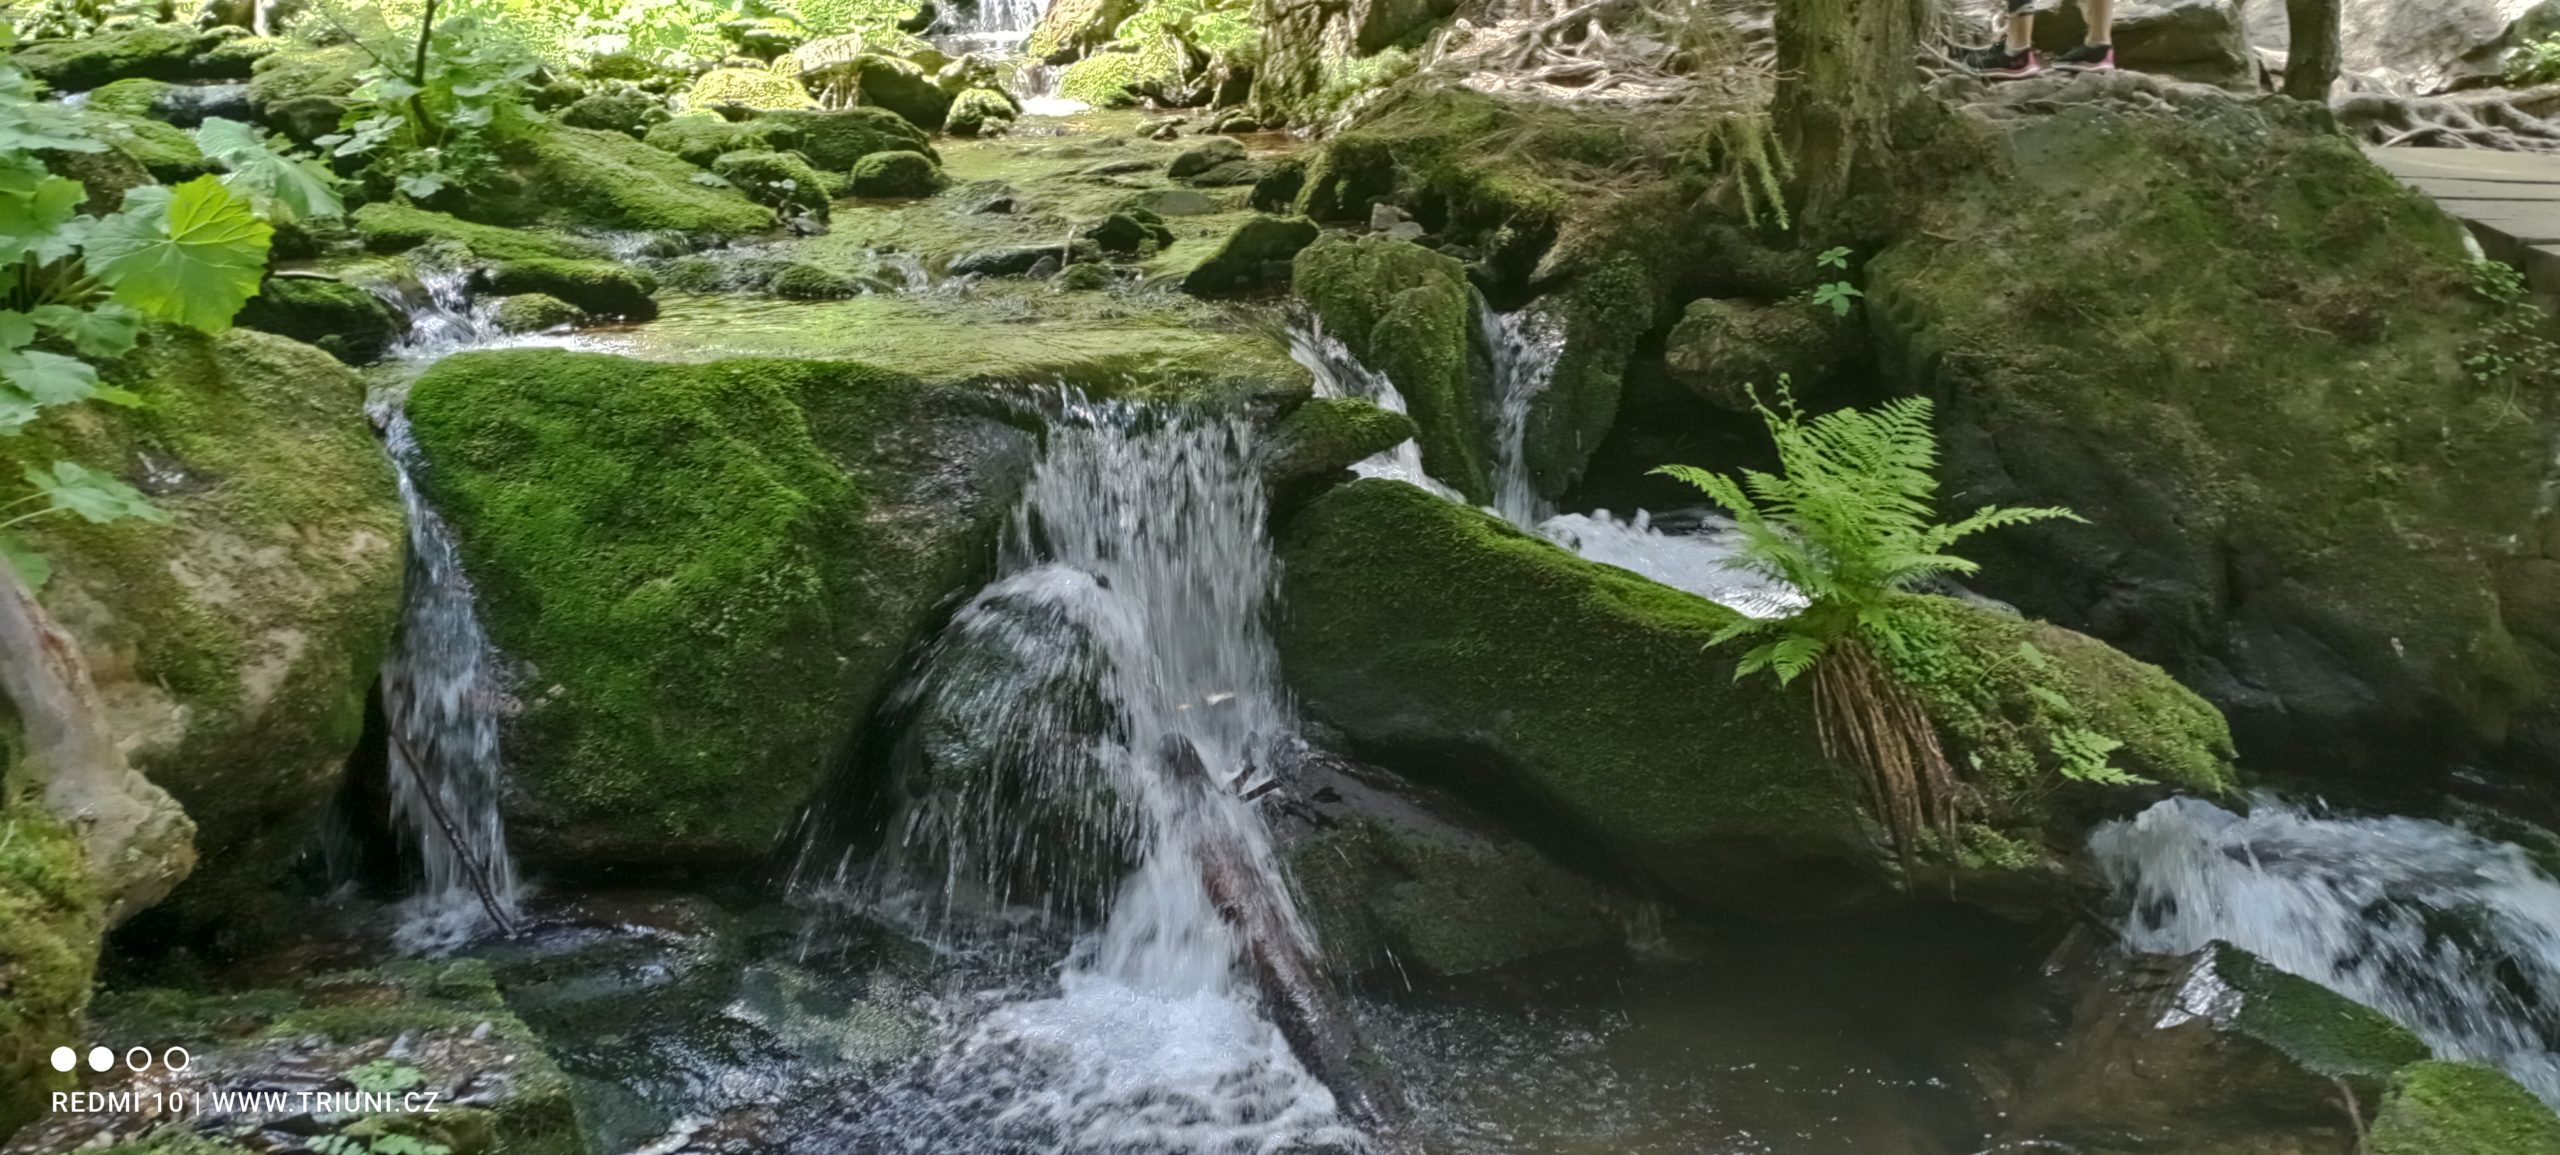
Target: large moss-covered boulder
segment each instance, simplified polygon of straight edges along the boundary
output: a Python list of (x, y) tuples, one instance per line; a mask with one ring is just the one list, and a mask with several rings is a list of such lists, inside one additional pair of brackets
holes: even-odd
[(1184, 272), (1181, 282), (1182, 291), (1199, 297), (1218, 297), (1278, 289), (1289, 282), (1294, 257), (1317, 239), (1319, 229), (1304, 218), (1256, 215), (1237, 225), (1214, 251)]
[(363, 71), (373, 63), (360, 47), (349, 44), (312, 48), (296, 44), (258, 60), (249, 83), (249, 99), (263, 124), (304, 143), (337, 130)]
[(2395, 1079), (2372, 1130), (2366, 1150), (2373, 1155), (2560, 1155), (2560, 1116), (2504, 1072), (2479, 1063), (2424, 1061), (2403, 1068)]
[[(1584, 560), (1492, 516), (1400, 482), (1364, 479), (1327, 492), (1291, 519), (1279, 542), (1285, 609), (1278, 638), (1286, 674), (1312, 716), (1345, 732), (1362, 758), (1440, 783), (1472, 803), (1512, 815), (1538, 836), (1581, 842), (1693, 903), (1800, 912), (1874, 898), (1873, 882), (1893, 873), (1856, 789), (1817, 749), (1811, 694), (1732, 676), (1738, 649), (1709, 644), (1735, 611), (1622, 570)], [(1952, 846), (1925, 845), (1913, 857), (1932, 890), (2022, 914), (2071, 895), (2074, 885), (2058, 864), (2085, 839), (2084, 814), (2125, 804), (2139, 793), (2065, 779), (2054, 746), (2063, 731), (2080, 727), (2119, 741), (2115, 768), (2207, 794), (2229, 789), (2228, 738), (2213, 711), (2158, 672), (2089, 639), (1946, 599), (1917, 599), (1896, 616), (1909, 647), (1886, 661), (1922, 698), (1976, 799)]]
[(393, 474), (364, 416), (362, 381), (326, 352), (278, 336), (242, 329), (215, 336), (160, 328), (137, 351), (102, 367), (105, 380), (140, 397), (136, 407), (69, 410), (0, 445), (0, 472), (70, 460), (126, 478), (174, 516), (171, 525), (50, 518), (17, 527), (54, 565), (43, 604), (79, 643), (130, 764), (177, 798), (196, 823), (200, 865), (171, 901), (191, 915), (212, 914), (255, 894), (287, 870), (314, 829), (363, 727), (364, 703), (400, 608), (404, 530)]
[(414, 385), (408, 411), (432, 469), (425, 479), (478, 584), (487, 630), (520, 677), (519, 710), (505, 724), (512, 836), (531, 857), (582, 862), (746, 861), (763, 852), (797, 814), (886, 688), (901, 654), (929, 628), (945, 598), (976, 580), (1029, 447), (1027, 435), (994, 423), (951, 395), (854, 364), (768, 361), (667, 365), (557, 349), (460, 354), (436, 365)]
[(205, 157), (190, 134), (167, 123), (141, 116), (127, 116), (94, 109), (83, 109), (77, 114), (81, 128), (96, 140), (138, 164), (156, 180), (165, 183), (180, 183), (218, 170), (216, 165)]
[(930, 157), (918, 152), (892, 151), (867, 155), (856, 162), (852, 169), (849, 191), (855, 196), (904, 198), (930, 196), (941, 189), (945, 182), (940, 169)]
[(741, 151), (721, 154), (711, 166), (713, 172), (758, 202), (783, 213), (804, 215), (821, 222), (827, 220), (830, 204), (827, 183), (797, 152)]
[(579, 261), (602, 261), (610, 257), (610, 250), (598, 241), (539, 230), (510, 228), (472, 223), (448, 215), (394, 202), (377, 202), (360, 207), (350, 220), (365, 248), (375, 253), (396, 254), (431, 245), (462, 252), (482, 260), (497, 261), (540, 259)]
[(708, 238), (732, 238), (765, 231), (775, 226), (774, 213), (735, 190), (699, 180), (702, 171), (671, 155), (619, 133), (551, 125), (512, 146), (511, 160), (524, 174), (526, 192), (510, 199), (484, 198), (464, 202), (463, 214), (498, 223), (514, 224), (547, 221), (578, 228), (668, 232)]
[(61, 92), (81, 92), (129, 77), (170, 81), (209, 78), (198, 61), (199, 55), (216, 43), (216, 38), (188, 24), (162, 23), (59, 40), (36, 41), (15, 49), (12, 60), (22, 71)]
[(123, 79), (90, 92), (87, 103), (88, 108), (129, 117), (151, 118), (181, 128), (193, 128), (212, 116), (245, 121), (255, 116), (245, 84), (180, 84), (148, 79)]
[(1329, 481), (1356, 463), (1397, 446), (1415, 435), (1415, 426), (1409, 417), (1358, 398), (1313, 398), (1292, 409), (1274, 428), (1264, 447), (1261, 474), (1267, 487), (1277, 492), (1300, 490)]
[(642, 269), (611, 261), (523, 258), (499, 262), (484, 270), (477, 280), (480, 286), (498, 295), (543, 294), (565, 301), (595, 316), (645, 322), (656, 317), (659, 309), (652, 295), (656, 288), (654, 277)]
[(945, 130), (956, 136), (993, 135), (1014, 121), (1020, 112), (1016, 104), (1004, 91), (990, 88), (969, 88), (958, 93), (953, 99), (946, 121)]
[(685, 103), (689, 109), (713, 109), (734, 108), (760, 110), (816, 107), (816, 102), (797, 79), (765, 69), (724, 68), (711, 71), (700, 77), (686, 94)]
[(2548, 549), (2531, 530), (2548, 475), (2547, 392), (2474, 377), (2464, 359), (2491, 346), (2459, 227), (2306, 113), (2209, 97), (2172, 115), (2090, 106), (1969, 129), (1997, 139), (1967, 151), (1988, 163), (1928, 201), (1920, 221), (1866, 269), (1868, 299), (1902, 379), (1939, 398), (1947, 490), (1975, 502), (2072, 506), (2088, 523), (2049, 523), (1983, 540), (1984, 591), (2163, 665), (2222, 706), (2251, 758), (2336, 772), (2422, 773), (2501, 742), (2518, 710), (2546, 693), (2515, 637), (2496, 579), (2502, 562)]
[(1434, 477), (1478, 502), (1491, 500), (1492, 486), (1485, 427), (1470, 378), (1469, 357), (1475, 331), (1475, 298), (1458, 261), (1397, 237), (1375, 236), (1325, 238), (1296, 255), (1293, 285), (1324, 327), (1367, 367), (1386, 376), (1402, 395), (1417, 428), (1424, 467)]
[(943, 129), (953, 98), (916, 64), (896, 57), (867, 54), (850, 63), (860, 100), (864, 105), (887, 109), (927, 133)]
[(734, 122), (713, 112), (697, 111), (671, 118), (648, 128), (642, 138), (646, 144), (671, 153), (696, 166), (707, 168), (721, 155), (732, 152), (765, 150), (777, 147), (770, 134), (775, 122), (760, 118)]
[(79, 839), (38, 805), (15, 773), (0, 778), (0, 877), (0, 1142), (47, 1109), (49, 1092), (72, 1088), (78, 1076), (54, 1071), (49, 1059), (53, 1048), (82, 1040), (81, 1015), (88, 1002), (104, 924), (103, 906), (90, 882)]
[(1067, 64), (1111, 41), (1120, 24), (1139, 9), (1139, 0), (1059, 0), (1049, 5), (1022, 45), (1025, 54), (1055, 64)]
[(773, 146), (798, 151), (814, 165), (828, 171), (847, 171), (864, 156), (882, 152), (906, 151), (920, 153), (940, 162), (927, 132), (889, 109), (866, 107), (769, 112), (749, 122), (772, 134)]
[(246, 304), (234, 320), (240, 326), (288, 337), (319, 347), (351, 365), (363, 365), (381, 358), (406, 331), (405, 319), (369, 288), (332, 278), (299, 276), (271, 277), (262, 282), (259, 293)]

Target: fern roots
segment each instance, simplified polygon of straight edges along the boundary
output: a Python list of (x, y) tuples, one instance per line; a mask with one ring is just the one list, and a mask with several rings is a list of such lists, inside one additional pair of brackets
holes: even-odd
[(1851, 635), (1835, 641), (1812, 671), (1818, 734), (1826, 758), (1856, 779), (1868, 795), (1872, 813), (1885, 824), (1906, 870), (1915, 862), (1923, 830), (1934, 831), (1945, 845), (1954, 845), (1961, 791), (1933, 723), (1919, 699), (1884, 669), (1863, 640)]

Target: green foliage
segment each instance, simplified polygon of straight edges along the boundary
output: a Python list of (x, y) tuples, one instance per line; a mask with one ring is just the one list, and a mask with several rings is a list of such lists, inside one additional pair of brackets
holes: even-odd
[(1113, 35), (1116, 41), (1141, 51), (1169, 36), (1210, 60), (1213, 72), (1254, 64), (1260, 56), (1261, 32), (1251, 19), (1251, 5), (1240, 0), (1152, 0), (1122, 22)]
[(339, 1134), (323, 1136), (311, 1141), (310, 1148), (321, 1155), (450, 1155), (451, 1147), (414, 1135), (392, 1132), (372, 1135)]
[(2560, 33), (2529, 42), (2516, 49), (2506, 62), (2505, 81), (2511, 87), (2530, 87), (2560, 80)]
[[(142, 319), (153, 318), (218, 332), (259, 288), (271, 231), (248, 200), (208, 176), (177, 187), (146, 185), (129, 190), (119, 211), (101, 218), (80, 212), (89, 195), (83, 183), (51, 174), (33, 152), (88, 153), (106, 147), (83, 132), (75, 113), (39, 99), (37, 86), (12, 64), (0, 64), (0, 284), (11, 286), (0, 294), (0, 436), (16, 436), (48, 409), (92, 400), (131, 405), (133, 396), (103, 385), (88, 359), (120, 356), (134, 346)], [(23, 472), (31, 492), (0, 506), (0, 554), (32, 589), (49, 577), (50, 563), (9, 530), (38, 518), (67, 513), (95, 523), (122, 519), (167, 520), (139, 492), (113, 477), (65, 460)], [(0, 28), (0, 49), (14, 44), (14, 34)]]
[(169, 0), (34, 0), (9, 6), (6, 19), (20, 39), (75, 39), (144, 25), (167, 19), (170, 14)]
[(2472, 261), (2473, 291), (2494, 310), (2491, 319), (2464, 351), (2464, 366), (2482, 387), (2502, 389), (2508, 409), (2521, 415), (2521, 395), (2541, 392), (2560, 379), (2560, 344), (2548, 335), (2549, 320), (2532, 298), (2523, 272), (2503, 262), (2484, 258)]
[[(1854, 310), (1856, 301), (1865, 294), (1845, 278), (1820, 284), (1813, 292), (1812, 299), (1816, 304), (1829, 306), (1837, 317), (1845, 317)], [(1818, 255), (1816, 259), (1818, 268), (1834, 272), (1845, 273), (1848, 268), (1850, 250), (1844, 247), (1835, 247)]]
[(376, 1059), (345, 1072), (345, 1077), (358, 1091), (373, 1094), (401, 1093), (415, 1089), (425, 1083), (425, 1076), (415, 1067), (389, 1059)]
[(228, 171), (221, 184), (247, 197), (262, 215), (281, 223), (340, 217), (344, 211), (336, 176), (314, 159), (298, 154), (283, 137), (262, 138), (252, 126), (217, 117), (207, 119), (194, 133), (198, 148)]
[(596, 57), (626, 52), (680, 73), (721, 58), (731, 50), (719, 31), (721, 25), (751, 14), (742, 0), (491, 0), (486, 9), (492, 24), (546, 64), (575, 68)]
[(437, 23), (428, 37), (423, 64), (414, 56), (419, 30), (395, 29), (373, 10), (364, 10), (348, 32), (375, 62), (362, 72), (344, 130), (314, 142), (336, 159), (362, 161), (367, 179), (412, 198), (427, 199), (448, 188), (471, 189), (497, 172), (500, 146), (525, 134), (534, 114), (521, 101), (541, 63), (522, 42), (497, 31), (476, 14), (464, 13)]
[(1843, 409), (1806, 419), (1782, 377), (1776, 407), (1757, 405), (1777, 445), (1783, 474), (1746, 469), (1737, 477), (1688, 466), (1666, 465), (1654, 471), (1693, 485), (1733, 513), (1743, 540), (1742, 567), (1794, 587), (1809, 604), (1785, 619), (1737, 618), (1714, 641), (1765, 638), (1740, 660), (1736, 678), (1767, 669), (1785, 684), (1810, 669), (1834, 643), (1858, 633), (1887, 646), (1896, 641), (1895, 596), (1937, 576), (1976, 573), (1977, 564), (1946, 552), (1958, 541), (1984, 530), (2073, 515), (2066, 509), (1986, 507), (1953, 524), (1935, 521), (1937, 447), (1927, 398), (1898, 398), (1870, 411)]

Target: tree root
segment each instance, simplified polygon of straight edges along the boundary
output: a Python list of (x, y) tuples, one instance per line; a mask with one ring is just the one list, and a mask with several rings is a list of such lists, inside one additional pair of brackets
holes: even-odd
[(1769, 52), (1753, 42), (1755, 13), (1747, 0), (1589, 0), (1551, 12), (1533, 9), (1537, 0), (1483, 0), (1442, 31), (1423, 52), (1423, 68), (1481, 91), (1563, 100), (1599, 99), (1628, 104), (1688, 102), (1705, 94), (1746, 108), (1764, 104), (1773, 85)]
[(42, 790), (41, 804), (81, 836), (89, 873), (104, 898), (110, 926), (164, 898), (195, 866), (194, 827), (172, 796), (130, 767), (108, 727), (104, 707), (77, 642), (53, 620), (13, 569), (0, 562), (0, 693), (15, 710), (25, 736), (24, 756)]
[(2550, 118), (2560, 112), (2560, 85), (2491, 94), (2459, 94), (2437, 97), (2403, 97), (2372, 93), (2352, 94), (2338, 101), (2332, 108), (2342, 127), (2365, 142), (2386, 147), (2414, 145), (2526, 152), (2560, 152), (2560, 124)]

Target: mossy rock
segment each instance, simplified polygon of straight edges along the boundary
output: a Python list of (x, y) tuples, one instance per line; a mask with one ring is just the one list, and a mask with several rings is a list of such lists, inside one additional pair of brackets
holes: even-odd
[(823, 223), (828, 217), (830, 205), (825, 179), (796, 152), (744, 151), (721, 154), (711, 166), (713, 172), (759, 203), (788, 214), (804, 215)]
[(511, 837), (537, 861), (751, 861), (785, 831), (888, 686), (901, 655), (931, 627), (944, 598), (975, 583), (1028, 454), (1027, 436), (978, 416), (950, 394), (856, 365), (807, 361), (730, 361), (678, 366), (560, 350), (532, 349), (460, 354), (433, 366), (413, 387), (409, 410), (421, 447), (435, 466), (425, 480), (469, 563), (492, 641), (518, 665), (529, 688), (503, 736), (512, 768)]
[(174, 84), (162, 81), (138, 78), (117, 81), (90, 92), (85, 107), (98, 112), (131, 119), (147, 119), (162, 122), (178, 128), (193, 128), (214, 115), (236, 120), (251, 120), (256, 114), (247, 99), (245, 84)]
[(282, 277), (270, 276), (235, 318), (236, 325), (285, 336), (319, 347), (352, 366), (379, 360), (406, 332), (406, 319), (369, 289), (337, 279), (296, 276)]
[(2504, 1072), (2479, 1063), (2427, 1061), (2412, 1064), (2397, 1073), (2365, 1148), (2372, 1155), (2560, 1155), (2560, 1121), (2549, 1107)]
[(1265, 447), (1261, 473), (1266, 486), (1275, 493), (1302, 493), (1338, 477), (1352, 465), (1413, 438), (1416, 430), (1411, 418), (1360, 399), (1318, 397), (1299, 405), (1275, 426)]
[(1291, 870), (1331, 967), (1352, 974), (1392, 969), (1403, 975), (1457, 976), (1490, 970), (1543, 954), (1608, 945), (1619, 938), (1611, 898), (1602, 888), (1554, 865), (1523, 842), (1502, 841), (1451, 826), (1372, 818), (1347, 823), (1301, 840), (1288, 849)]
[(371, 58), (353, 44), (311, 48), (298, 45), (275, 52), (258, 61), (249, 80), (249, 99), (263, 124), (305, 144), (337, 130), (360, 82), (360, 74), (372, 64)]
[(772, 134), (773, 146), (798, 151), (820, 170), (848, 171), (865, 156), (885, 152), (918, 152), (936, 161), (940, 159), (926, 132), (903, 117), (884, 108), (856, 107), (825, 110), (794, 110), (763, 114), (748, 123)]
[(1139, 100), (1138, 88), (1161, 77), (1152, 76), (1137, 52), (1113, 50), (1098, 52), (1070, 65), (1059, 74), (1058, 91), (1061, 96), (1100, 108), (1121, 108), (1135, 106)]
[(1938, 398), (1946, 488), (1972, 502), (2073, 507), (2089, 524), (2047, 523), (1983, 539), (1984, 591), (2159, 663), (2224, 707), (2250, 759), (2325, 774), (2421, 775), (2497, 745), (2521, 710), (2547, 694), (2505, 618), (2496, 569), (2534, 530), (2548, 471), (2547, 396), (2477, 382), (2464, 367), (2493, 311), (2474, 291), (2462, 229), (2317, 117), (2285, 103), (2208, 100), (2170, 114), (2084, 106), (2003, 123), (1958, 122), (1980, 164), (1929, 197), (1919, 220), (1865, 269), (1869, 308), (1900, 379)]
[(544, 332), (581, 325), (589, 319), (588, 311), (559, 298), (541, 293), (521, 293), (502, 298), (496, 303), (493, 320), (500, 331), (513, 334)]
[(1703, 298), (1689, 304), (1665, 340), (1665, 358), (1670, 378), (1691, 394), (1722, 410), (1751, 413), (1758, 397), (1770, 395), (1785, 379), (1798, 397), (1819, 397), (1833, 374), (1844, 367), (1847, 353), (1857, 347), (1847, 331), (1854, 321), (1808, 299), (1766, 305), (1746, 300)]
[(1023, 44), (1024, 55), (1056, 65), (1069, 64), (1109, 42), (1118, 27), (1141, 7), (1141, 0), (1058, 0), (1049, 5)]
[(478, 282), (497, 295), (543, 294), (560, 299), (593, 316), (645, 322), (657, 316), (654, 279), (642, 269), (614, 262), (541, 258), (522, 258), (499, 262), (483, 272)]
[(188, 132), (146, 116), (126, 116), (95, 109), (81, 109), (78, 116), (82, 129), (95, 139), (143, 166), (160, 183), (179, 183), (220, 170), (204, 156)]
[[(54, 1048), (82, 1040), (82, 1012), (88, 1003), (104, 925), (103, 906), (92, 888), (79, 838), (34, 803), (27, 785), (13, 772), (0, 779), (0, 869), (0, 1142), (48, 1109), (48, 1092), (75, 1087), (77, 1076), (54, 1072), (49, 1058)], [(15, 761), (15, 722), (5, 754)]]
[(1465, 802), (1528, 824), (1550, 844), (1577, 843), (1644, 872), (1682, 900), (1797, 913), (1868, 895), (1880, 852), (1815, 741), (1810, 696), (1733, 678), (1732, 650), (1708, 644), (1734, 617), (1730, 610), (1617, 569), (1585, 561), (1493, 517), (1400, 482), (1368, 479), (1328, 491), (1290, 521), (1279, 541), (1284, 608), (1277, 638), (1286, 676), (1310, 716), (1342, 730), (1362, 758), (1437, 783)]
[(936, 84), (931, 76), (909, 61), (890, 56), (866, 55), (857, 59), (852, 66), (858, 73), (857, 86), (862, 104), (892, 111), (921, 130), (935, 132), (944, 129), (953, 98)]
[(1160, 249), (1173, 244), (1176, 235), (1156, 213), (1145, 209), (1132, 207), (1112, 214), (1085, 231), (1084, 235), (1106, 252), (1124, 254), (1138, 254), (1151, 244)]
[(797, 79), (765, 69), (723, 68), (704, 73), (686, 93), (685, 104), (688, 109), (738, 108), (760, 110), (814, 108), (817, 103)]
[(550, 126), (511, 146), (511, 160), (525, 175), (528, 193), (504, 204), (487, 198), (466, 202), (465, 213), (495, 223), (519, 224), (545, 220), (576, 228), (664, 232), (704, 238), (735, 238), (772, 229), (774, 214), (730, 187), (715, 187), (698, 168), (620, 133)]
[(864, 197), (917, 197), (930, 196), (941, 189), (945, 182), (940, 170), (930, 157), (914, 152), (895, 151), (870, 154), (853, 165), (850, 190), (853, 195)]
[(19, 46), (12, 55), (17, 68), (59, 92), (84, 92), (120, 79), (139, 78), (173, 81), (204, 78), (196, 57), (216, 41), (204, 32), (187, 24), (163, 23), (63, 40), (36, 41)]
[(1256, 214), (1237, 225), (1215, 251), (1185, 272), (1180, 284), (1183, 291), (1197, 297), (1219, 297), (1274, 290), (1288, 283), (1292, 260), (1317, 239), (1319, 229), (1311, 222), (1301, 218)]
[(2240, 997), (2235, 1007), (2229, 1007), (2224, 1026), (2279, 1050), (2311, 1074), (2330, 1079), (2382, 1080), (2407, 1064), (2430, 1057), (2426, 1043), (2391, 1019), (2307, 979), (2282, 971), (2254, 954), (2227, 943), (2216, 943), (2206, 952), (2213, 974)]
[(483, 260), (501, 261), (535, 259), (598, 261), (609, 258), (611, 250), (593, 240), (540, 231), (478, 224), (396, 202), (378, 202), (364, 206), (351, 215), (356, 233), (369, 251), (391, 255), (434, 244), (456, 246)]
[(91, 109), (127, 117), (152, 117), (155, 105), (179, 86), (162, 80), (135, 77), (109, 83), (90, 92), (85, 106)]
[(777, 271), (765, 284), (765, 291), (777, 297), (801, 300), (818, 300), (844, 298), (859, 294), (864, 286), (850, 276), (804, 262), (792, 262)]
[(720, 156), (731, 152), (768, 150), (777, 147), (773, 137), (775, 122), (759, 119), (731, 121), (713, 112), (690, 112), (651, 126), (642, 138), (646, 144), (671, 153), (696, 166), (707, 168)]
[(970, 88), (962, 91), (952, 100), (945, 123), (945, 130), (955, 136), (968, 137), (989, 134), (1013, 122), (1019, 114), (1014, 102), (1005, 92), (986, 88)]
[(653, 126), (668, 119), (666, 103), (662, 98), (636, 89), (623, 88), (583, 96), (566, 105), (557, 115), (560, 122), (571, 127), (616, 132), (637, 138), (644, 136)]
[(241, 328), (216, 336), (155, 327), (136, 351), (100, 367), (103, 379), (140, 397), (138, 407), (65, 410), (0, 445), (0, 466), (9, 473), (67, 458), (129, 479), (175, 518), (171, 525), (46, 519), (17, 530), (54, 563), (45, 606), (80, 645), (133, 766), (176, 797), (198, 828), (196, 871), (169, 900), (186, 917), (208, 917), (264, 895), (306, 844), (363, 729), (365, 701), (399, 612), (406, 531), (393, 475), (363, 411), (364, 385), (355, 373), (318, 348)]
[(1329, 333), (1372, 370), (1384, 374), (1402, 395), (1419, 431), (1423, 465), (1432, 476), (1478, 502), (1492, 498), (1491, 467), (1486, 458), (1486, 423), (1477, 410), (1469, 365), (1478, 305), (1461, 266), (1456, 260), (1396, 237), (1371, 236), (1323, 238), (1295, 257), (1293, 286)]

